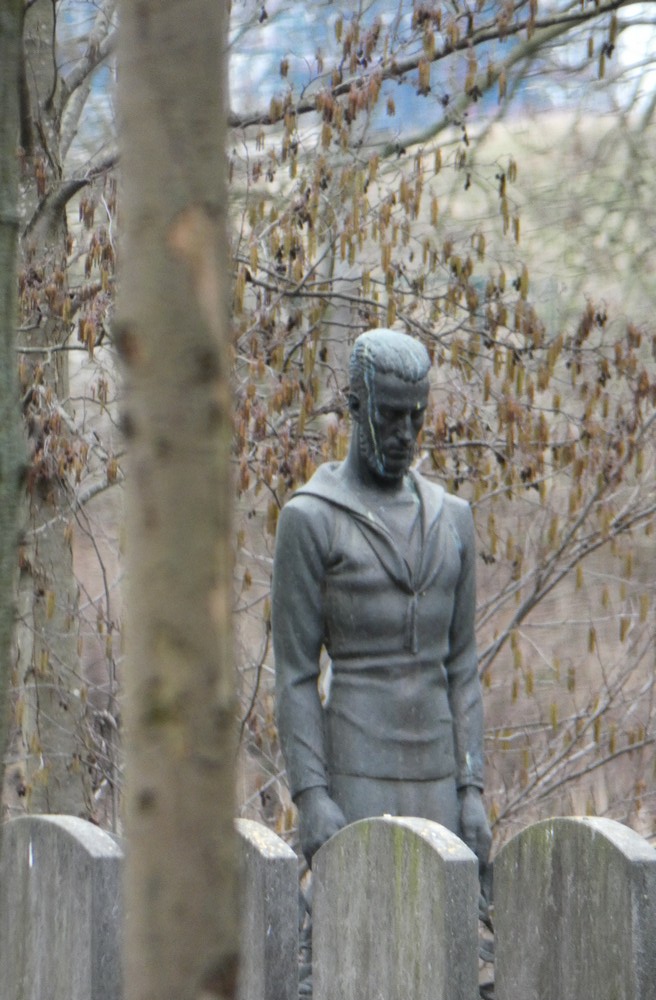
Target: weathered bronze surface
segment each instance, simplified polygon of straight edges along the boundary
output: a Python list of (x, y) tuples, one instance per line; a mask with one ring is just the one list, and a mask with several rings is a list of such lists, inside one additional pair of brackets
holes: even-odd
[[(299, 810), (301, 847), (309, 863), (316, 849), (346, 823), (376, 814), (411, 815), (435, 820), (459, 834), (485, 864), (490, 847), (490, 832), (481, 798), (483, 783), (483, 717), (475, 638), (475, 537), (470, 505), (410, 469), (429, 398), (429, 354), (417, 340), (392, 330), (373, 330), (358, 338), (351, 357), (349, 406), (353, 427), (348, 455), (343, 463), (325, 463), (290, 500), (279, 518), (274, 565), (273, 626), (279, 731), (292, 794)], [(330, 692), (324, 705), (319, 693), (320, 655), (324, 646), (331, 660)]]

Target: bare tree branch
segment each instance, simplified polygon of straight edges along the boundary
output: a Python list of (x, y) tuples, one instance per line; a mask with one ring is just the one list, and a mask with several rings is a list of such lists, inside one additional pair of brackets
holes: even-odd
[[(447, 41), (428, 61), (438, 63), (456, 52), (466, 52), (491, 41), (515, 36), (527, 32), (530, 36), (506, 62), (508, 67), (529, 57), (540, 47), (574, 28), (595, 20), (604, 15), (633, 4), (635, 0), (610, 0), (583, 10), (579, 7), (531, 22), (527, 19), (500, 28), (496, 20), (460, 38), (453, 44)], [(350, 77), (328, 88), (332, 97), (337, 98), (347, 94), (354, 88), (360, 88), (372, 74), (377, 74), (381, 81), (399, 79), (418, 69), (420, 63), (427, 57), (422, 53), (415, 56), (397, 61), (393, 59), (369, 72)], [(229, 125), (234, 128), (245, 128), (255, 125), (269, 125), (282, 120), (290, 108), (284, 107), (272, 116), (271, 111), (247, 114), (229, 113)], [(315, 96), (309, 99), (292, 102), (292, 111), (298, 116), (317, 111)], [(463, 99), (463, 108), (472, 100), (465, 95)], [(500, 72), (493, 70), (497, 80)]]
[(23, 238), (33, 235), (38, 228), (48, 229), (55, 221), (71, 199), (82, 189), (113, 168), (118, 163), (118, 153), (117, 149), (111, 149), (99, 160), (89, 166), (83, 175), (63, 181), (58, 187), (53, 187), (39, 203), (35, 212), (24, 228)]

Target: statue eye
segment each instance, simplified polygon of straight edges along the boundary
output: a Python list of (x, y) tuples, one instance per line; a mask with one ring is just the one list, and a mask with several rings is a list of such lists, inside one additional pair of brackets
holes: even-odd
[(398, 419), (402, 412), (392, 408), (384, 406), (378, 406), (378, 414), (381, 419), (387, 421), (393, 421)]

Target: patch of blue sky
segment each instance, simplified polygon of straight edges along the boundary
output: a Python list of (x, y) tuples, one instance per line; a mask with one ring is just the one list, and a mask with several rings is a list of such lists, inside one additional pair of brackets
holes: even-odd
[[(112, 144), (115, 134), (114, 87), (115, 68), (113, 56), (108, 62), (102, 63), (92, 71), (89, 82), (89, 90), (73, 141), (68, 153), (69, 160), (79, 169), (91, 159), (101, 155), (104, 148)], [(94, 27), (101, 9), (107, 12), (115, 7), (113, 0), (103, 3), (98, 0), (59, 0), (57, 7), (57, 57), (59, 70), (64, 81), (87, 51), (89, 34)]]
[(656, 102), (656, 14), (653, 4), (642, 3), (636, 5), (622, 17), (624, 26), (619, 36), (617, 46), (617, 60), (622, 69), (623, 82), (622, 86), (635, 111), (642, 114)]
[[(231, 98), (235, 111), (253, 110), (253, 98), (257, 99), (256, 107), (265, 109), (272, 97), (282, 94), (291, 87), (296, 94), (302, 95), (321, 88), (330, 82), (329, 72), (340, 63), (341, 47), (336, 38), (336, 23), (341, 18), (343, 35), (347, 32), (352, 15), (328, 0), (291, 0), (237, 0), (233, 3), (231, 23)], [(387, 0), (372, 0), (353, 6), (358, 8), (362, 34), (378, 21), (383, 27), (393, 31), (396, 39), (403, 46), (411, 18), (412, 2), (405, 0), (393, 5)], [(280, 64), (285, 59), (289, 71), (284, 81), (280, 75)], [(322, 71), (321, 60), (326, 68)]]
[[(326, 73), (339, 63), (341, 48), (335, 37), (335, 22), (342, 17), (344, 34), (357, 11), (362, 35), (378, 20), (389, 37), (389, 48), (399, 62), (418, 53), (420, 44), (412, 27), (413, 0), (361, 0), (349, 6), (321, 0), (234, 0), (231, 35), (231, 97), (234, 111), (266, 110), (272, 97), (284, 95), (290, 88), (296, 96), (309, 94), (330, 82)], [(650, 101), (656, 89), (656, 70), (652, 65), (656, 48), (654, 4), (638, 3), (619, 12), (621, 30), (615, 50), (605, 59), (605, 77), (599, 80), (598, 54), (608, 39), (608, 18), (592, 26), (584, 26), (549, 46), (547, 58), (536, 56), (529, 62), (516, 64), (507, 82), (515, 114), (574, 109), (597, 113), (609, 112), (625, 97), (637, 104)], [(417, 72), (409, 72), (403, 79), (385, 82), (382, 100), (371, 124), (388, 132), (422, 128), (432, 117), (440, 116), (463, 87), (465, 54), (432, 66), (429, 94), (417, 94)], [(499, 42), (491, 42), (476, 49), (479, 66), (485, 69), (488, 61), (501, 62), (524, 40), (521, 34)], [(478, 102), (471, 103), (467, 113), (470, 122), (493, 111), (499, 98), (495, 87)], [(391, 96), (397, 111), (393, 118), (386, 113), (387, 98)], [(541, 9), (556, 13), (561, 5), (555, 0)], [(288, 69), (285, 80), (280, 76), (280, 64), (285, 59)], [(594, 44), (592, 60), (587, 51), (591, 30)], [(325, 73), (317, 66), (317, 53), (322, 56)], [(495, 4), (488, 0), (489, 15), (493, 18)], [(445, 40), (436, 34), (438, 48)], [(485, 7), (476, 15), (486, 14)]]
[[(347, 77), (348, 69), (340, 64), (342, 53), (335, 31), (337, 20), (342, 19), (342, 38), (346, 35), (355, 10), (359, 13), (360, 39), (378, 22), (388, 40), (386, 48), (399, 63), (421, 55), (422, 43), (412, 26), (413, 0), (372, 0), (352, 5), (351, 11), (326, 0), (234, 0), (231, 21), (231, 105), (236, 112), (265, 111), (273, 97), (281, 97), (291, 89), (296, 97), (306, 96), (328, 85), (334, 68), (342, 69)], [(461, 53), (453, 59), (438, 62), (431, 67), (429, 93), (420, 95), (417, 70), (410, 70), (401, 77), (384, 81), (382, 98), (371, 122), (373, 127), (401, 135), (410, 130), (424, 127), (434, 118), (442, 118), (464, 81), (466, 55)], [(467, 114), (474, 120), (481, 109), (497, 98), (487, 95), (479, 105), (473, 104)], [(371, 70), (382, 57), (379, 48), (374, 51), (370, 65), (359, 63), (362, 70)], [(482, 63), (493, 47), (488, 45), (478, 56)], [(445, 44), (445, 38), (436, 32), (435, 43), (438, 48)], [(503, 43), (504, 52), (510, 51), (516, 42), (512, 39)], [(284, 60), (288, 74), (282, 79), (279, 67)], [(388, 114), (388, 97), (393, 102), (395, 115)]]

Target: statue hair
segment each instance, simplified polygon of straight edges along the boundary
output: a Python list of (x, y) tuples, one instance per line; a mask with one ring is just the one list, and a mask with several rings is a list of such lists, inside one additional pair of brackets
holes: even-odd
[(427, 350), (421, 342), (404, 333), (388, 329), (378, 328), (363, 333), (356, 339), (349, 361), (350, 391), (358, 396), (364, 388), (368, 391), (375, 374), (393, 374), (402, 380), (411, 383), (415, 383), (427, 377), (430, 367), (430, 358)]

